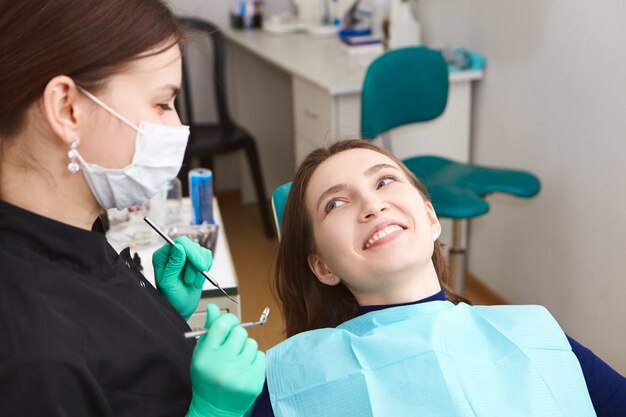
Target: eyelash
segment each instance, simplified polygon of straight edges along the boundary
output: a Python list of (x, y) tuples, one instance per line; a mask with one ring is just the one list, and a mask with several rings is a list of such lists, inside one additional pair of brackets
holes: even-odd
[[(378, 179), (377, 184), (377, 189), (379, 189), (383, 187), (378, 188), (378, 184), (379, 185), (381, 181), (388, 179), (392, 180), (393, 181), (397, 181), (397, 177), (396, 177), (393, 175), (386, 175)], [(387, 185), (389, 184), (384, 184)]]
[(172, 108), (169, 104), (165, 103), (160, 103), (156, 105), (163, 111), (168, 111), (172, 110)]
[(330, 207), (331, 205), (332, 204), (340, 200), (336, 198), (331, 200), (325, 205), (324, 212), (325, 214), (329, 214), (331, 210), (333, 210), (334, 209)]
[[(387, 180), (388, 179), (393, 181), (397, 181), (397, 177), (393, 175), (386, 175), (384, 176), (379, 178), (376, 183), (376, 190), (378, 190), (389, 183), (383, 185), (383, 186), (379, 187), (379, 185), (383, 180)], [(334, 198), (327, 203), (324, 208), (324, 214), (328, 214), (335, 208), (331, 208), (331, 205), (336, 202), (340, 200), (341, 199), (335, 198)]]

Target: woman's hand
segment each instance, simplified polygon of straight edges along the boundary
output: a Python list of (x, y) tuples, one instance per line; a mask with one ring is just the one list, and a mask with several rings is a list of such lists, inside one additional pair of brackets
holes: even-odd
[(221, 314), (218, 307), (210, 303), (207, 307), (207, 317), (206, 326), (208, 333), (200, 337), (193, 353), (191, 364), (192, 398), (187, 417), (211, 416), (216, 417), (228, 417), (243, 416), (253, 405), (257, 397), (261, 393), (265, 378), (265, 354), (258, 350), (257, 341), (249, 338), (246, 330), (240, 326), (237, 317), (231, 314)]
[(200, 299), (205, 278), (199, 271), (208, 271), (212, 265), (213, 260), (211, 251), (202, 247), (185, 236), (175, 238), (175, 245), (165, 245), (153, 253), (152, 261), (154, 268), (156, 285), (159, 290), (176, 310), (187, 320), (195, 310)]

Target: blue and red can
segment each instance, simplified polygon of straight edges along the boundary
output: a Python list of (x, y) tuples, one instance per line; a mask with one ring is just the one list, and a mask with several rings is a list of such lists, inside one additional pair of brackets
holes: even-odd
[(205, 168), (197, 168), (191, 170), (188, 175), (189, 185), (189, 191), (193, 210), (192, 223), (198, 225), (204, 223), (214, 223), (213, 212), (213, 194), (212, 171)]

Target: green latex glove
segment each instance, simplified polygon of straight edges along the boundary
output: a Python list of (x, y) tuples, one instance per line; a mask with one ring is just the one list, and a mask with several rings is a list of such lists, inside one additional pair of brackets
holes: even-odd
[(191, 364), (192, 398), (187, 417), (241, 417), (250, 409), (261, 392), (265, 381), (265, 354), (258, 350), (257, 342), (249, 337), (246, 330), (240, 326), (237, 317), (229, 313), (221, 314), (218, 307), (210, 303), (207, 307), (206, 328), (210, 330), (208, 334), (201, 336), (193, 352)]
[(152, 261), (154, 270), (156, 285), (159, 290), (176, 310), (187, 320), (195, 310), (200, 299), (205, 278), (199, 271), (208, 271), (213, 261), (211, 251), (202, 247), (185, 236), (175, 238), (175, 245), (165, 245), (153, 253)]

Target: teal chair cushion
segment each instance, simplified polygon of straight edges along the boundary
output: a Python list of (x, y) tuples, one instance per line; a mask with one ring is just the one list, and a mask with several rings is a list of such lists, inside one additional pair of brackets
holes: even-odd
[(441, 53), (425, 47), (411, 47), (389, 51), (373, 62), (368, 68), (364, 82), (363, 89), (361, 134), (364, 139), (371, 139), (395, 127), (410, 123), (423, 122), (435, 119), (444, 111), (447, 103), (449, 82), (447, 65)]
[(500, 192), (520, 197), (529, 198), (537, 194), (540, 189), (540, 182), (535, 176), (525, 171), (494, 168), (455, 162), (445, 158), (434, 156), (419, 156), (404, 160), (405, 165), (423, 182), (431, 197), (436, 212), (440, 217), (456, 219), (464, 219), (476, 217), (489, 212), (489, 206), (483, 197), (491, 193)]
[(276, 188), (272, 194), (272, 198), (271, 200), (278, 237), (280, 238), (281, 234), (282, 226), (282, 220), (285, 207), (289, 192), (291, 188), (292, 183), (288, 182)]

